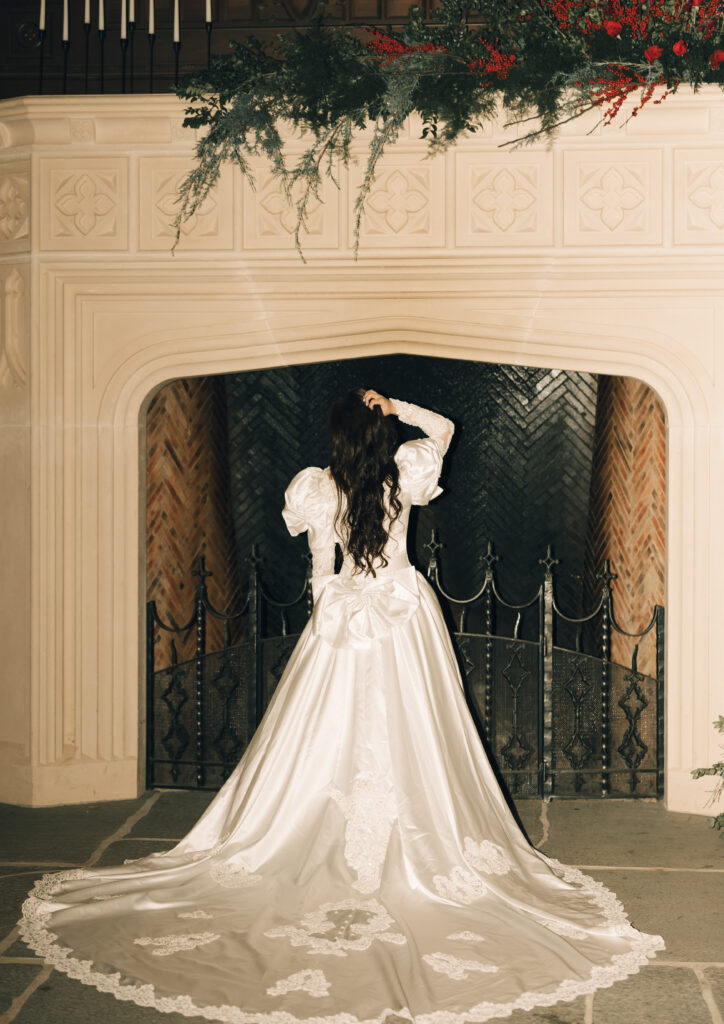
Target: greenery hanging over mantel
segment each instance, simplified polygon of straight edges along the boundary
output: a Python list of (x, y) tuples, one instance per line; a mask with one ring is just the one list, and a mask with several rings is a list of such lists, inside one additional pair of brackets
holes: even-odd
[[(627, 118), (637, 116), (648, 102), (659, 103), (683, 82), (697, 89), (703, 82), (724, 85), (724, 0), (528, 0), (520, 5), (507, 0), (480, 0), (472, 10), (460, 0), (442, 0), (433, 24), (424, 23), (419, 7), (411, 6), (406, 25), (399, 31), (330, 26), (318, 21), (306, 31), (279, 35), (271, 46), (253, 38), (231, 44), (230, 54), (213, 57), (208, 69), (188, 77), (175, 91), (188, 101), (184, 126), (204, 129), (196, 146), (196, 164), (181, 185), (176, 230), (195, 212), (215, 183), (224, 161), (236, 162), (253, 187), (252, 158), (265, 157), (298, 215), (294, 241), (299, 251), (312, 198), (320, 200), (324, 175), (334, 180), (336, 166), (350, 164), (352, 142), (360, 136), (369, 138), (367, 163), (355, 205), (355, 256), (358, 248), (360, 223), (380, 156), (397, 139), (409, 115), (418, 113), (431, 155), (446, 149), (465, 133), (474, 133), (504, 110), (508, 126), (517, 125), (517, 136), (500, 145), (518, 147), (545, 136), (551, 140), (561, 125), (594, 109), (601, 113), (596, 125), (613, 121), (629, 95), (635, 103), (626, 107)], [(309, 143), (290, 163), (282, 137), (291, 132)]]

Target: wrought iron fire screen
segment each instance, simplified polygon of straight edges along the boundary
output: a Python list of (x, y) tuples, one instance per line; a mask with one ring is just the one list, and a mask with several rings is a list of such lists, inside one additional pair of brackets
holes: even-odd
[[(585, 617), (570, 618), (557, 606), (552, 548), (539, 561), (542, 579), (536, 592), (523, 602), (509, 602), (500, 594), (495, 573), (496, 555), (488, 542), (483, 582), (475, 594), (463, 599), (447, 593), (443, 587), (438, 553), (441, 546), (433, 530), (427, 574), (440, 595), (448, 616), (470, 708), (498, 775), (514, 796), (598, 797), (613, 796), (659, 796), (663, 794), (664, 608), (656, 604), (646, 627), (638, 633), (624, 631), (615, 618), (612, 584), (616, 577), (607, 561), (598, 576), (602, 586), (598, 603)], [(279, 601), (266, 592), (261, 575), (261, 560), (255, 545), (249, 561), (249, 583), (241, 608), (225, 615), (210, 605), (205, 581), (209, 576), (203, 556), (198, 563), (194, 607), (187, 622), (178, 628), (163, 621), (153, 600), (147, 604), (147, 786), (218, 789), (239, 761), (263, 715), (297, 639), (313, 608), (309, 568), (301, 591), (290, 601)], [(195, 657), (179, 663), (172, 643), (171, 665), (157, 669), (154, 657), (160, 629), (181, 637), (195, 630)], [(636, 639), (630, 666), (617, 665), (610, 660), (611, 631)], [(225, 645), (220, 651), (206, 652), (206, 624), (208, 615), (225, 623)], [(644, 675), (637, 667), (639, 645), (644, 639), (655, 644), (656, 676)], [(556, 646), (556, 633), (564, 624), (573, 649)], [(509, 623), (506, 636), (495, 628), (498, 621)]]

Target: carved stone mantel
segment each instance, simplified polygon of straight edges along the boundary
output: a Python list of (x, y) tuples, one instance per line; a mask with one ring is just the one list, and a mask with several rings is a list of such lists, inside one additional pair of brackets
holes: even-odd
[(0, 102), (0, 407), (2, 411), (0, 538), (3, 671), (0, 680), (0, 801), (37, 805), (132, 797), (143, 788), (143, 465), (145, 408), (155, 388), (176, 377), (350, 356), (401, 352), (638, 376), (657, 390), (666, 408), (668, 431), (666, 802), (670, 809), (704, 814), (709, 785), (688, 772), (719, 754), (712, 720), (724, 710), (721, 586), (724, 564), (724, 93), (714, 87), (669, 98), (625, 126), (587, 134), (593, 122), (572, 122), (552, 148), (502, 149), (503, 127), (467, 139), (445, 155), (427, 161), (417, 126), (387, 155), (370, 198), (356, 264), (350, 248), (356, 166), (329, 187), (311, 218), (304, 265), (292, 249), (292, 219), (268, 173), (260, 166), (255, 193), (229, 168), (214, 195), (186, 230), (176, 256), (170, 254), (174, 190), (190, 159), (194, 135), (181, 129), (182, 104), (166, 96), (40, 97)]

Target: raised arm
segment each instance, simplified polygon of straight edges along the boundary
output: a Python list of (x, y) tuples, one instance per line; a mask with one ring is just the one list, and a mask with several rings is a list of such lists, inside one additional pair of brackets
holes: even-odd
[(394, 398), (388, 400), (392, 405), (395, 413), (402, 422), (418, 427), (438, 443), (443, 456), (448, 448), (454, 432), (454, 423), (442, 415), (413, 404)]

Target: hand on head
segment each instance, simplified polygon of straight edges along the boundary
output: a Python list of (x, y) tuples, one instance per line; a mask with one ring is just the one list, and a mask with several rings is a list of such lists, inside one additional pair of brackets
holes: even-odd
[(370, 410), (377, 406), (384, 416), (396, 413), (394, 407), (391, 401), (387, 398), (381, 395), (373, 389), (368, 389), (363, 396), (363, 401)]

